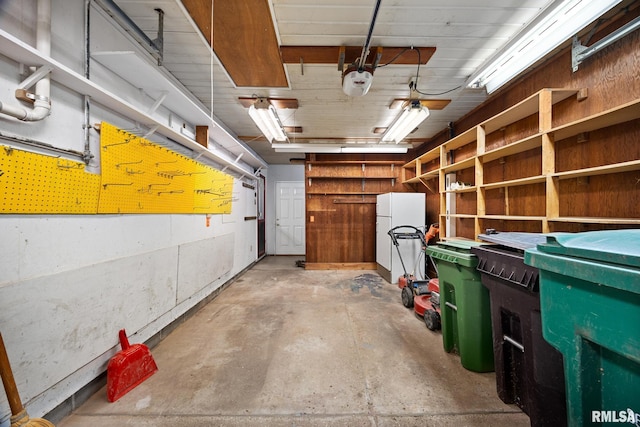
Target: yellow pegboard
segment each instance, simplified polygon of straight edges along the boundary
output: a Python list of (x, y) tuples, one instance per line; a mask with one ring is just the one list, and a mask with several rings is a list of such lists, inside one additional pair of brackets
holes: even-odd
[(100, 189), (100, 176), (85, 172), (85, 163), (43, 155), (21, 150), (7, 146), (0, 146), (0, 190), (2, 197), (0, 208), (0, 213), (33, 214), (49, 213), (58, 214), (96, 214), (98, 205), (98, 197)]
[(85, 172), (85, 163), (30, 152), (7, 146), (0, 146), (0, 190), (2, 197), (0, 204), (0, 213), (13, 214), (43, 214), (150, 213), (231, 213), (233, 177), (178, 153), (117, 128), (107, 123), (102, 123), (101, 134), (101, 176)]
[(101, 126), (101, 160), (102, 178), (98, 213), (230, 213), (233, 181), (232, 177), (217, 170), (138, 136), (117, 128), (111, 124), (103, 122)]

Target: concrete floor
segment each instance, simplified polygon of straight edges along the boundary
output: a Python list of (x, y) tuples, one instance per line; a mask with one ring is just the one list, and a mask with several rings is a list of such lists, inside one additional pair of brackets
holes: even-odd
[(429, 331), (421, 320), (400, 303), (400, 290), (371, 271), (307, 271), (294, 265), (297, 257), (267, 257), (254, 266), (214, 300), (177, 328), (151, 351), (160, 371), (115, 403), (108, 403), (105, 388), (59, 423), (57, 427), (150, 426), (159, 427), (232, 426), (530, 426), (529, 418), (514, 405), (506, 405), (497, 397), (494, 374), (469, 372), (461, 366), (458, 356), (443, 352), (441, 334)]

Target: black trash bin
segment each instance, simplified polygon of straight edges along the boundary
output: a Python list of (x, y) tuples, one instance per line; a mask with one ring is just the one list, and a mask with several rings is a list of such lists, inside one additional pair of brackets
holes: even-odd
[(544, 235), (533, 233), (498, 233), (494, 234), (481, 234), (478, 238), (497, 244), (480, 246), (470, 249), (477, 257), (482, 283), (489, 291), (490, 299), (497, 392), (503, 402), (516, 404), (528, 415), (532, 426), (563, 426), (567, 425), (564, 370), (562, 354), (543, 339), (540, 307), (538, 269), (524, 264), (524, 249), (545, 241)]

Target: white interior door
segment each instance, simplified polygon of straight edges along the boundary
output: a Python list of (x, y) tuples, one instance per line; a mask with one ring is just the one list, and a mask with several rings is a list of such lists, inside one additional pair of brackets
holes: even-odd
[(276, 183), (276, 255), (305, 255), (305, 198), (304, 194), (305, 190), (303, 181), (296, 182), (285, 181)]

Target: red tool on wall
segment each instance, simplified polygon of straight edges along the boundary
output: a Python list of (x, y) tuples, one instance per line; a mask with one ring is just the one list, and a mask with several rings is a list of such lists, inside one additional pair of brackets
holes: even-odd
[(122, 348), (109, 362), (107, 369), (107, 397), (110, 402), (114, 402), (153, 375), (158, 369), (148, 347), (143, 344), (138, 344), (130, 345), (125, 330), (123, 329), (119, 331), (119, 337)]

